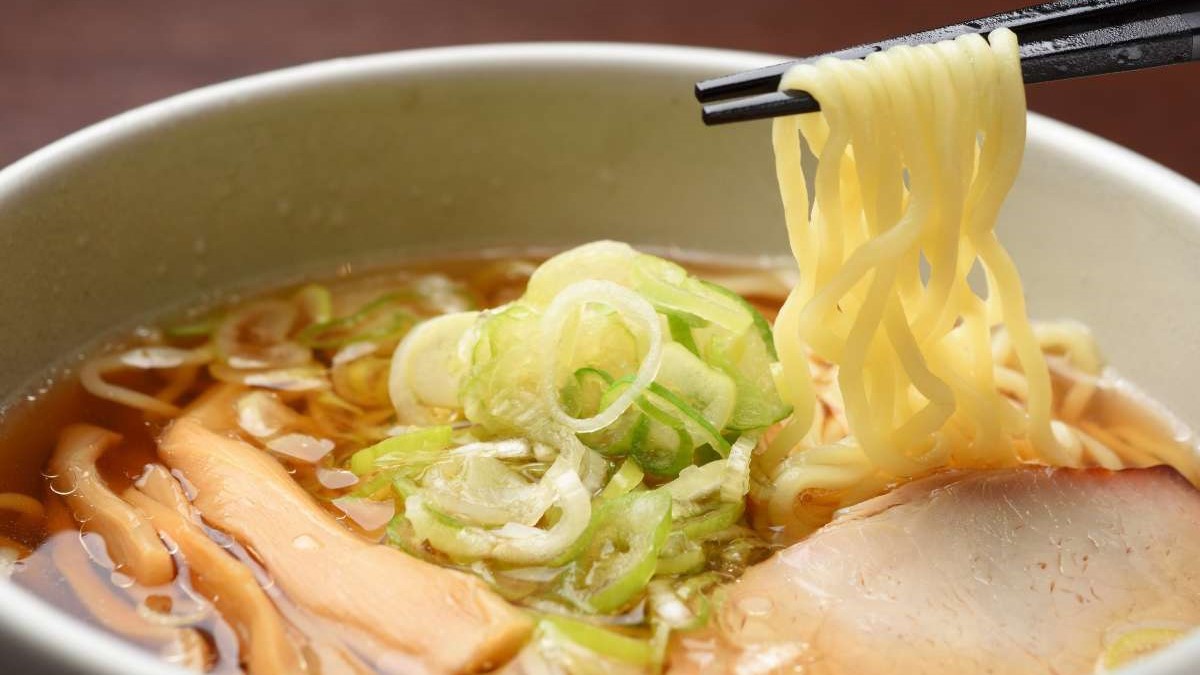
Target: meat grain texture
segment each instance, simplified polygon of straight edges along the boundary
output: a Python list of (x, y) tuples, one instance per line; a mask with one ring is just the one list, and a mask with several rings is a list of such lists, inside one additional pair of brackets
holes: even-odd
[(815, 534), (749, 571), (739, 582), (729, 587), (713, 628), (677, 638), (672, 647), (672, 673), (738, 673), (802, 672), (806, 675), (1092, 673), (1107, 643), (1128, 631), (1146, 627), (1187, 628), (1200, 625), (1200, 493), (1169, 468), (1110, 471), (1027, 468), (977, 472), (950, 472), (917, 481), (853, 508)]
[(256, 552), (280, 588), (296, 605), (341, 629), (357, 650), (368, 653), (383, 670), (410, 673), (456, 673), (485, 671), (502, 664), (523, 645), (532, 628), (528, 618), (491, 591), (476, 577), (432, 565), (387, 546), (365, 542), (340, 524), (296, 484), (276, 460), (239, 439), (214, 431), (227, 428), (238, 389), (223, 389), (205, 397), (171, 426), (159, 445), (161, 458), (190, 482), (195, 491), (194, 503), (207, 522)]

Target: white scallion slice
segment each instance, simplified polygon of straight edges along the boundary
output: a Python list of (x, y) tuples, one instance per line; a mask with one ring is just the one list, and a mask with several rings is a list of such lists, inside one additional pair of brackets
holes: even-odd
[(467, 560), (490, 559), (516, 565), (542, 565), (559, 558), (586, 530), (592, 513), (590, 495), (584, 487), (575, 471), (559, 460), (547, 472), (557, 496), (557, 505), (562, 512), (556, 523), (547, 529), (531, 528), (522, 532), (526, 536), (514, 537), (511, 528), (504, 537), (491, 530), (465, 525), (435, 512), (420, 494), (407, 497), (405, 512), (418, 538), (427, 540), (431, 546), (453, 557)]
[[(540, 332), (542, 353), (548, 356), (542, 379), (542, 397), (555, 421), (577, 433), (593, 432), (612, 424), (642, 393), (654, 379), (661, 364), (663, 339), (661, 324), (653, 307), (637, 294), (611, 281), (588, 280), (575, 283), (562, 290), (549, 305), (541, 319)], [(574, 418), (564, 411), (558, 401), (559, 397), (555, 380), (558, 359), (551, 356), (558, 354), (558, 341), (567, 321), (574, 312), (590, 302), (608, 306), (640, 325), (648, 344), (640, 365), (632, 382), (608, 407), (588, 418)]]
[(421, 323), (409, 332), (397, 347), (392, 359), (388, 391), (399, 418), (406, 423), (430, 424), (433, 420), (426, 407), (459, 408), (459, 389), (461, 380), (467, 369), (467, 361), (461, 357), (460, 343), (479, 317), (479, 312), (463, 312), (440, 316)]
[(722, 501), (729, 502), (741, 502), (749, 491), (750, 475), (750, 464), (753, 451), (757, 443), (757, 437), (750, 435), (743, 435), (733, 444), (721, 477), (720, 494)]

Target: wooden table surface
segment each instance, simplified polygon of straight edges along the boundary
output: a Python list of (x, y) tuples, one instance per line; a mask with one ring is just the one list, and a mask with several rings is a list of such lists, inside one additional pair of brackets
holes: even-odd
[[(188, 89), (255, 72), (338, 56), (448, 44), (534, 40), (593, 40), (655, 42), (712, 46), (790, 54), (809, 54), (995, 12), (1011, 7), (1013, 0), (545, 0), (0, 0), (0, 167), (72, 131), (129, 108)], [(1124, 144), (1196, 180), (1200, 180), (1200, 64), (1036, 86), (1029, 89), (1029, 107)]]

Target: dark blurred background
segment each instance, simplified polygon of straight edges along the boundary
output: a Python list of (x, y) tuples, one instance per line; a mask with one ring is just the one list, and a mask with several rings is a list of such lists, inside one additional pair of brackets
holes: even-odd
[[(1009, 9), (1020, 0), (295, 0), (0, 0), (0, 167), (61, 136), (116, 113), (188, 89), (260, 71), (338, 56), (449, 44), (533, 40), (592, 40), (655, 42), (700, 45), (798, 55), (810, 54)], [(1124, 144), (1194, 179), (1200, 179), (1200, 64), (1036, 86), (1029, 89), (1029, 107)]]

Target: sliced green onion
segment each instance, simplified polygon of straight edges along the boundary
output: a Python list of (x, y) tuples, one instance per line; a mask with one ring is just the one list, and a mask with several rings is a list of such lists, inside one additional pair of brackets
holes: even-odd
[(676, 519), (691, 516), (705, 509), (702, 502), (719, 493), (723, 476), (727, 466), (727, 460), (718, 460), (699, 466), (690, 466), (681, 471), (676, 479), (663, 485), (660, 489), (666, 491), (674, 501), (673, 513)]
[(641, 397), (635, 402), (648, 423), (648, 429), (642, 441), (634, 445), (630, 453), (644, 470), (658, 476), (674, 476), (692, 463), (695, 445), (682, 420), (677, 416), (660, 408), (649, 401), (647, 397)]
[(417, 316), (406, 310), (399, 310), (392, 313), (390, 319), (382, 325), (372, 330), (362, 331), (355, 334), (340, 344), (345, 344), (370, 341), (388, 342), (402, 338), (417, 321)]
[(655, 576), (665, 576), (689, 574), (702, 570), (706, 563), (706, 557), (702, 547), (689, 539), (679, 531), (672, 531), (662, 553), (658, 559), (655, 572)]
[(417, 493), (420, 488), (414, 481), (406, 476), (398, 475), (392, 481), (392, 488), (396, 495), (404, 499)]
[(720, 285), (700, 279), (700, 283), (713, 292), (722, 296), (739, 305), (750, 317), (755, 331), (766, 348), (770, 359), (775, 362), (778, 358), (774, 345), (773, 333), (769, 324), (759, 311), (750, 303), (736, 293)]
[(691, 540), (699, 540), (728, 528), (736, 523), (740, 518), (744, 509), (744, 503), (722, 503), (714, 508), (699, 515), (693, 516), (676, 523), (675, 526)]
[(711, 365), (676, 343), (664, 345), (663, 361), (655, 381), (685, 402), (694, 415), (688, 415), (702, 418), (707, 425), (698, 421), (693, 424), (693, 434), (699, 436), (707, 436), (707, 440), (722, 455), (727, 454), (728, 445), (713, 438), (730, 420), (736, 407), (738, 392), (735, 381), (719, 369)]
[(479, 312), (466, 312), (439, 316), (421, 323), (411, 330), (397, 346), (392, 358), (388, 382), (388, 394), (400, 420), (406, 423), (428, 424), (433, 421), (427, 407), (459, 408), (459, 390), (468, 365), (460, 353), (460, 344), (479, 318)]
[[(599, 431), (579, 436), (587, 445), (606, 455), (613, 456), (632, 454), (645, 470), (660, 476), (673, 476), (693, 462), (693, 451), (698, 445), (709, 444), (720, 456), (729, 453), (729, 443), (707, 417), (677, 394), (658, 382), (650, 382), (644, 395), (635, 400), (636, 411), (627, 411), (613, 424)], [(709, 367), (674, 342), (663, 345), (663, 364), (659, 375), (669, 374), (670, 380), (688, 388), (694, 398), (708, 401), (708, 407), (718, 418), (726, 419), (733, 408), (734, 386), (732, 381), (722, 373)], [(605, 407), (625, 392), (632, 379), (630, 375), (613, 381), (607, 373), (587, 368), (577, 371), (576, 383), (587, 376), (592, 383), (611, 382), (596, 407)], [(568, 400), (579, 400), (583, 393), (569, 395)], [(582, 385), (575, 385), (575, 391), (582, 389)]]
[(735, 293), (715, 284), (700, 282), (708, 293), (739, 307), (749, 320), (745, 330), (731, 331), (719, 326), (694, 327), (691, 332), (699, 348), (698, 356), (710, 366), (719, 369), (735, 381), (737, 392), (736, 406), (728, 425), (729, 429), (747, 430), (764, 428), (786, 417), (791, 409), (780, 398), (771, 370), (778, 360), (771, 329), (764, 317), (749, 303)]
[(642, 360), (645, 340), (638, 337), (642, 334), (638, 323), (629, 320), (628, 313), (615, 309), (607, 304), (584, 302), (570, 312), (555, 343), (556, 369), (552, 376), (555, 383), (566, 389), (572, 388), (575, 373), (564, 372), (579, 369), (582, 365), (584, 370), (592, 369), (609, 373), (627, 374), (637, 371)]
[(481, 313), (479, 320), (461, 338), (459, 349), (468, 368), (461, 380), (459, 399), (467, 419), (495, 434), (518, 434), (532, 438), (537, 437), (550, 422), (549, 415), (539, 411), (545, 406), (539, 387), (539, 376), (544, 364), (539, 363), (545, 356), (529, 346), (536, 343), (539, 315), (536, 309), (518, 302)]
[(623, 635), (611, 630), (588, 623), (559, 616), (547, 616), (539, 622), (539, 629), (556, 638), (568, 640), (595, 653), (628, 663), (641, 666), (650, 664), (653, 656), (649, 643), (645, 640)]
[[(650, 419), (640, 411), (640, 404), (637, 409), (628, 410), (612, 424), (595, 432), (579, 434), (579, 438), (589, 447), (606, 456), (615, 457), (628, 455), (636, 448), (642, 447), (648, 437), (651, 426)], [(632, 376), (627, 376), (616, 381), (611, 381), (608, 388), (601, 397), (596, 409), (606, 408), (623, 393), (630, 383)]]
[(644, 473), (635, 460), (626, 459), (612, 477), (600, 495), (601, 499), (609, 500), (625, 495), (642, 483)]
[(749, 491), (750, 477), (750, 467), (753, 451), (757, 443), (757, 436), (743, 435), (732, 445), (724, 471), (722, 472), (720, 492), (722, 500), (726, 502), (741, 502)]
[(728, 455), (730, 446), (715, 426), (699, 412), (685, 401), (670, 390), (653, 381), (648, 388), (651, 393), (669, 403), (674, 410), (679, 412), (683, 421), (693, 424), (701, 431), (700, 437), (722, 456)]
[(687, 273), (685, 269), (674, 263), (650, 255), (640, 255), (633, 267), (634, 289), (657, 307), (672, 311), (690, 314), (734, 333), (740, 333), (751, 325), (753, 320), (741, 304), (720, 293), (715, 292), (707, 285)]
[(293, 299), (305, 316), (309, 324), (321, 324), (331, 320), (333, 311), (332, 294), (328, 288), (319, 284), (308, 284), (297, 291)]
[(367, 407), (387, 407), (389, 403), (388, 387), (390, 360), (385, 358), (368, 356), (335, 365), (330, 370), (331, 380), (334, 392), (343, 399), (356, 405)]
[(437, 511), (419, 494), (409, 496), (405, 502), (405, 511), (418, 537), (425, 539), (436, 549), (458, 560), (472, 560), (491, 559), (512, 565), (542, 565), (558, 559), (587, 531), (592, 511), (590, 497), (575, 471), (560, 456), (542, 478), (556, 491), (559, 514), (557, 521), (547, 529), (536, 528), (510, 523), (495, 529), (473, 527)]
[(681, 345), (693, 354), (699, 356), (699, 350), (692, 333), (692, 329), (693, 325), (679, 313), (675, 312), (667, 314), (669, 332), (673, 341)]
[(773, 362), (767, 361), (766, 346), (748, 332), (739, 337), (723, 336), (712, 341), (713, 346), (707, 354), (708, 363), (721, 370), (732, 378), (737, 388), (737, 403), (727, 428), (737, 431), (759, 430), (767, 427), (787, 417), (792, 410), (779, 395), (774, 375)]
[(368, 498), (375, 497), (381, 491), (392, 486), (394, 482), (397, 478), (387, 471), (379, 474), (355, 487), (350, 493), (351, 496), (363, 498)]
[(436, 563), (443, 562), (436, 559), (418, 536), (409, 520), (402, 514), (397, 514), (389, 523), (386, 529), (387, 542), (391, 545), (418, 559)]
[(605, 406), (604, 398), (606, 393), (610, 391), (613, 383), (613, 377), (603, 370), (590, 367), (579, 368), (574, 372), (571, 379), (561, 393), (563, 406), (569, 414), (576, 417), (595, 414)]
[(588, 543), (563, 579), (562, 594), (581, 608), (602, 613), (612, 612), (625, 606), (643, 590), (655, 571), (658, 555), (671, 528), (671, 500), (668, 494), (658, 491), (631, 493), (604, 503), (597, 509), (588, 533)]
[(289, 336), (297, 318), (297, 310), (293, 304), (280, 300), (269, 299), (249, 303), (238, 308), (225, 317), (214, 333), (213, 342), (218, 358), (236, 369), (255, 369), (280, 368), (303, 365), (311, 360), (311, 352), (304, 346), (290, 340)]
[(558, 293), (575, 282), (586, 280), (604, 280), (630, 286), (630, 273), (633, 263), (640, 254), (627, 244), (610, 241), (598, 241), (579, 246), (554, 256), (545, 261), (533, 272), (528, 281), (524, 298), (528, 302), (543, 307), (549, 304)]
[(479, 454), (465, 457), (458, 457), (431, 467), (422, 479), (423, 496), (437, 509), (454, 516), (464, 518), (475, 524), (487, 526), (500, 526), (511, 523), (532, 527), (538, 523), (554, 501), (555, 491), (548, 481), (532, 483), (500, 459)]
[(350, 470), (360, 476), (367, 474), (378, 465), (403, 464), (405, 457), (425, 453), (444, 450), (450, 445), (452, 437), (452, 428), (447, 425), (419, 429), (386, 439), (378, 443), (355, 452), (350, 461)]
[(325, 321), (311, 324), (300, 331), (296, 338), (299, 343), (315, 349), (327, 349), (340, 347), (353, 342), (370, 341), (386, 341), (400, 338), (416, 321), (415, 315), (410, 311), (401, 307), (391, 312), (383, 323), (379, 321), (381, 310), (391, 305), (402, 303), (405, 298), (404, 294), (394, 292), (383, 295), (368, 303), (354, 313), (344, 317), (329, 319)]
[[(661, 361), (663, 339), (660, 322), (653, 308), (643, 297), (611, 281), (587, 280), (574, 283), (558, 293), (542, 315), (539, 327), (541, 349), (545, 359), (541, 381), (542, 398), (555, 421), (577, 433), (596, 431), (613, 423), (634, 401), (652, 381), (658, 371)], [(585, 418), (572, 417), (560, 406), (554, 378), (557, 367), (558, 342), (568, 319), (576, 310), (590, 303), (605, 305), (640, 324), (647, 341), (646, 352), (631, 383), (610, 406), (592, 416)]]

